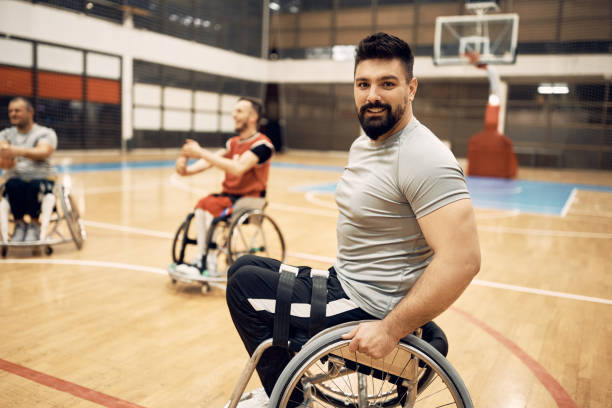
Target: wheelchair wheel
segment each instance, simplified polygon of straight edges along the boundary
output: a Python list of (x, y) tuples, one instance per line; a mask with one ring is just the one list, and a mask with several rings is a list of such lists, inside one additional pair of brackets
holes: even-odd
[(85, 233), (82, 221), (79, 214), (78, 208), (75, 204), (73, 199), (69, 192), (62, 186), (60, 189), (60, 198), (63, 214), (68, 226), (69, 231), (78, 250), (81, 250), (85, 237)]
[(227, 246), (230, 264), (242, 256), (249, 254), (268, 257), (282, 261), (285, 259), (285, 245), (283, 237), (277, 225), (270, 217), (259, 210), (247, 210), (236, 216), (230, 226)]
[(277, 408), (290, 406), (319, 407), (352, 407), (356, 408), (377, 407), (456, 407), (469, 408), (473, 407), (469, 394), (462, 380), (447, 360), (428, 343), (412, 335), (403, 339), (393, 352), (383, 359), (376, 360), (359, 353), (352, 353), (348, 351), (349, 340), (344, 340), (340, 337), (352, 328), (344, 326), (336, 329), (332, 329), (305, 345), (299, 353), (291, 360), (280, 376), (270, 398), (269, 407)]
[(175, 264), (180, 264), (184, 263), (185, 257), (185, 250), (187, 244), (195, 244), (197, 240), (188, 238), (188, 232), (191, 221), (193, 217), (193, 213), (190, 213), (186, 218), (181, 224), (177, 230), (173, 239), (172, 248), (172, 259)]
[[(228, 252), (229, 224), (228, 219), (224, 218), (218, 218), (213, 221), (213, 226), (209, 229), (207, 239), (208, 244), (207, 257), (207, 266), (214, 265), (215, 273), (220, 275), (224, 275), (231, 264), (230, 257)], [(210, 259), (210, 257), (215, 257), (216, 259)]]

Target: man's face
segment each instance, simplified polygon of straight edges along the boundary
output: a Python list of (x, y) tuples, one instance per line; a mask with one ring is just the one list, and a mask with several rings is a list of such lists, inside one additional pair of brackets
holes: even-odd
[(256, 115), (250, 102), (246, 100), (240, 100), (236, 104), (232, 115), (235, 123), (235, 131), (240, 133), (249, 126), (249, 122), (253, 121)]
[(32, 123), (33, 117), (33, 111), (28, 109), (26, 104), (22, 100), (19, 100), (9, 103), (9, 118), (11, 125), (19, 127), (26, 127)]
[[(395, 129), (396, 125), (403, 119), (416, 91), (416, 79), (408, 81), (403, 65), (399, 59), (368, 59), (359, 63), (355, 70), (354, 95), (358, 117), (364, 131), (372, 140), (376, 140), (381, 136)], [(407, 113), (411, 116), (411, 110)]]

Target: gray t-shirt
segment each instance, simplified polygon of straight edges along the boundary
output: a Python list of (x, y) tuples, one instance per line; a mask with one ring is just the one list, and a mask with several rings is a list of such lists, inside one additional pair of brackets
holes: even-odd
[(381, 142), (373, 142), (365, 135), (360, 136), (351, 146), (348, 163), (337, 187), (335, 197), (339, 210), (337, 229), (338, 252), (335, 268), (343, 288), (348, 295), (360, 308), (379, 318), (385, 317), (403, 297), (418, 279), (432, 259), (433, 252), (428, 245), (418, 224), (417, 219), (452, 202), (470, 197), (466, 185), (463, 172), (450, 150), (427, 128), (414, 118), (404, 129)]
[[(0, 141), (8, 141), (14, 146), (33, 148), (42, 141), (57, 149), (57, 136), (53, 129), (42, 126), (35, 123), (29, 132), (24, 134), (19, 133), (15, 126), (0, 131)], [(6, 171), (5, 176), (8, 178), (17, 178), (29, 180), (34, 179), (43, 179), (55, 177), (56, 172), (48, 159), (40, 161), (19, 156), (15, 168)]]

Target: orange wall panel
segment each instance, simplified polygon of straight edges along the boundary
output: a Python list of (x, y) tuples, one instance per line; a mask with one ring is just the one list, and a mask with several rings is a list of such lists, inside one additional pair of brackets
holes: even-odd
[(38, 77), (38, 96), (43, 98), (58, 99), (82, 100), (83, 94), (83, 86), (82, 77), (74, 75), (61, 74), (46, 72), (39, 72)]
[(0, 94), (9, 95), (28, 96), (32, 96), (32, 74), (31, 70), (11, 67), (0, 67)]
[(113, 80), (94, 78), (87, 78), (87, 101), (114, 104), (119, 104), (121, 99), (120, 92), (120, 85), (119, 81)]

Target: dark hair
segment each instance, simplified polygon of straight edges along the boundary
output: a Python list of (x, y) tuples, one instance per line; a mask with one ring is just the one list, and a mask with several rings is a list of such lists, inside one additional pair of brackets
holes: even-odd
[(403, 63), (408, 81), (412, 79), (413, 75), (414, 56), (408, 44), (399, 38), (383, 32), (379, 32), (363, 38), (356, 49), (354, 71), (355, 72), (359, 62), (370, 59), (398, 59)]
[(26, 108), (28, 111), (32, 111), (33, 110), (33, 106), (31, 102), (27, 99), (23, 97), (19, 96), (11, 99), (9, 103), (10, 104), (14, 102), (22, 101), (26, 106)]
[(239, 98), (239, 101), (243, 100), (247, 101), (251, 103), (253, 109), (257, 115), (258, 121), (262, 119), (263, 113), (263, 103), (258, 98), (244, 96)]

